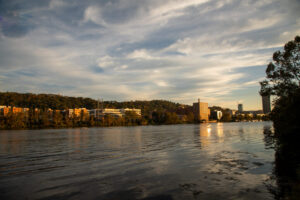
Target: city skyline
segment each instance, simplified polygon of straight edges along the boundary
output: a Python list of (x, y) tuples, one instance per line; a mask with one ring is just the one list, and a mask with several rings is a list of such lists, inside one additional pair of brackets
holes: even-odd
[(240, 1), (234, 0), (221, 2), (205, 0), (170, 1), (136, 1), (132, 0), (122, 1), (62, 1), (58, 0), (40, 1), (12, 1), (1, 2), (0, 15), (0, 91), (62, 94), (68, 96), (78, 96), (120, 101), (162, 99), (190, 105), (199, 97), (210, 106), (216, 105), (237, 110), (237, 104), (242, 103), (245, 110), (262, 110), (261, 96), (258, 94), (260, 81), (264, 79), (266, 66), (271, 61), (273, 52), (282, 48), (283, 44), (292, 39), (300, 32), (300, 2), (295, 0), (281, 1)]

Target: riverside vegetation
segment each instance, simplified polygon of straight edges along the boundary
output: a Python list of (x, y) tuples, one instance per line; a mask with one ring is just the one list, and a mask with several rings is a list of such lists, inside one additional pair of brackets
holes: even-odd
[(273, 55), (273, 62), (270, 62), (266, 70), (266, 80), (262, 81), (260, 95), (275, 95), (274, 107), (270, 115), (271, 119), (274, 123), (275, 132), (273, 137), (276, 144), (275, 165), (274, 173), (277, 178), (277, 184), (279, 188), (275, 194), (278, 199), (299, 199), (300, 195), (300, 150), (299, 146), (300, 136), (300, 125), (299, 121), (300, 105), (300, 37), (296, 35), (295, 39), (286, 43), (282, 51), (276, 51)]

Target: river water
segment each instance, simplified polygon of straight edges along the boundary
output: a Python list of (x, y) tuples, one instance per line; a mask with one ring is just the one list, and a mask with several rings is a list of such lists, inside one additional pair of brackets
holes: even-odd
[(89, 128), (40, 130), (0, 131), (0, 199), (105, 199), (109, 200), (122, 199), (145, 199), (149, 200), (192, 199), (275, 199), (268, 188), (276, 186), (272, 176), (274, 157), (274, 150), (271, 143), (263, 132), (272, 130), (272, 122), (242, 122), (240, 123), (220, 123), (188, 125), (139, 126), (131, 127)]

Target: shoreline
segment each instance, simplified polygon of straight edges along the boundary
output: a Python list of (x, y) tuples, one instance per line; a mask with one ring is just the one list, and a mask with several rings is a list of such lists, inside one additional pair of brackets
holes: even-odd
[(165, 124), (154, 124), (136, 125), (131, 125), (107, 126), (86, 126), (68, 127), (47, 127), (29, 128), (18, 128), (12, 129), (14, 128), (8, 129), (0, 129), (0, 131), (15, 130), (47, 130), (65, 129), (69, 129), (86, 128), (101, 128), (120, 127), (128, 127), (147, 126), (155, 126), (174, 125), (187, 125), (194, 124), (192, 125), (201, 124), (220, 123), (233, 123), (250, 122), (254, 122), (252, 123), (259, 122), (273, 122), (270, 120), (265, 121), (261, 120), (262, 121), (233, 121), (227, 122), (217, 121), (213, 121), (197, 123), (183, 123)]

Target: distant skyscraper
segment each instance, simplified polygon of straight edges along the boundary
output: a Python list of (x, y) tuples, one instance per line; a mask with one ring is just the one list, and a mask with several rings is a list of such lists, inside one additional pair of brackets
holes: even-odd
[(270, 96), (262, 96), (262, 101), (263, 109), (263, 113), (266, 114), (271, 112), (271, 111)]
[(243, 112), (243, 104), (238, 104), (238, 112)]

